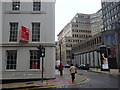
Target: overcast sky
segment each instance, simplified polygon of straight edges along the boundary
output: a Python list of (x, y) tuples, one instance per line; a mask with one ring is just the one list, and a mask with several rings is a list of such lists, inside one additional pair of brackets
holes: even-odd
[(63, 29), (65, 25), (67, 25), (76, 14), (76, 13), (80, 13), (89, 14), (96, 13), (100, 8), (101, 10), (101, 0), (56, 0), (55, 7), (55, 39), (57, 42), (57, 36), (59, 32)]

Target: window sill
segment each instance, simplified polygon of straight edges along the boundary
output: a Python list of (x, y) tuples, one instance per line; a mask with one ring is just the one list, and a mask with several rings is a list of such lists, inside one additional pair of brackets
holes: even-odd
[(29, 69), (29, 71), (41, 71), (41, 69)]
[(9, 71), (12, 72), (17, 70), (15, 69), (10, 69), (12, 70), (8, 69), (10, 70), (6, 69), (5, 71)]
[(46, 14), (46, 12), (44, 11), (5, 11), (5, 14)]

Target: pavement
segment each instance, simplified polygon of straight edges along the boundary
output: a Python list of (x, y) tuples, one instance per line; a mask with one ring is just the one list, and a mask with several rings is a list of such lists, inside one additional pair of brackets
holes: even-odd
[(110, 69), (110, 71), (101, 71), (101, 69), (94, 68), (90, 68), (89, 72), (93, 72), (98, 73), (106, 74), (114, 76), (120, 76), (120, 73), (118, 69)]
[(15, 90), (13, 89), (17, 90), (15, 89), (20, 89), (24, 88), (22, 89), (29, 88), (33, 89), (38, 88), (36, 89), (41, 88), (57, 88), (64, 87), (70, 85), (74, 85), (86, 83), (91, 79), (88, 77), (77, 74), (76, 73), (76, 78), (74, 83), (72, 83), (71, 79), (71, 75), (68, 73), (64, 73), (64, 75), (62, 76), (59, 75), (59, 71), (56, 70), (56, 74), (55, 79), (47, 80), (42, 81), (44, 82), (40, 81), (34, 81), (24, 82), (20, 82), (12, 83), (2, 84), (2, 89), (10, 89)]

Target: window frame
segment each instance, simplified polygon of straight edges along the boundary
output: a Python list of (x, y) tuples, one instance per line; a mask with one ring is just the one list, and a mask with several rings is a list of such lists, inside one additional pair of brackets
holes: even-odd
[(9, 34), (9, 42), (17, 42), (18, 36), (18, 29), (19, 23), (17, 22), (11, 22), (9, 23), (10, 27), (9, 25), (10, 29)]
[[(16, 70), (17, 69), (17, 50), (6, 50), (6, 65), (5, 65), (6, 67), (5, 68), (6, 68), (6, 70)], [(12, 56), (10, 54), (16, 55), (15, 56)], [(8, 53), (10, 53), (9, 56), (8, 56)], [(11, 57), (9, 60), (8, 57)], [(11, 61), (11, 58), (13, 58)], [(7, 68), (9, 66), (9, 68)], [(8, 63), (9, 62), (9, 64)], [(9, 65), (9, 64), (11, 64)], [(14, 57), (14, 58), (13, 57)], [(14, 62), (14, 63), (13, 63)], [(15, 65), (14, 64), (15, 64)], [(14, 65), (14, 66), (13, 66)], [(12, 66), (13, 66), (13, 67)], [(12, 68), (11, 67), (12, 67)]]
[(41, 11), (41, 4), (43, 3), (39, 2), (35, 2), (37, 1), (33, 2), (33, 11)]
[[(40, 42), (40, 31), (41, 23), (39, 22), (32, 22), (32, 33), (31, 31), (32, 35), (32, 40), (30, 41), (35, 42)], [(37, 26), (39, 27), (36, 27)]]
[[(29, 67), (29, 69), (32, 70), (40, 70), (40, 59), (37, 55), (37, 50), (30, 50), (29, 53), (30, 57), (29, 64), (30, 62)], [(34, 66), (35, 64), (38, 64), (38, 66)], [(34, 62), (34, 63), (33, 64), (33, 62)], [(37, 62), (38, 63), (36, 63), (36, 62)]]
[(13, 1), (12, 4), (12, 11), (20, 11), (20, 1)]

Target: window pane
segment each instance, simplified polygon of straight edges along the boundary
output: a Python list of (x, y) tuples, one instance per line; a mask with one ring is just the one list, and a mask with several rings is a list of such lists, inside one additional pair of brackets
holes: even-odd
[(40, 23), (32, 23), (32, 41), (40, 41)]
[(13, 2), (12, 5), (12, 10), (13, 10), (17, 11), (20, 10), (20, 2)]
[(40, 60), (37, 56), (37, 50), (30, 50), (30, 69), (40, 69)]
[(6, 69), (16, 69), (16, 65), (17, 55), (17, 51), (15, 50), (8, 50), (6, 51), (7, 55), (7, 59), (6, 64), (7, 62)]
[(40, 11), (41, 9), (41, 2), (33, 2), (33, 11)]
[(16, 42), (17, 40), (18, 27), (18, 23), (10, 23), (10, 34), (9, 41), (12, 42)]

